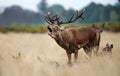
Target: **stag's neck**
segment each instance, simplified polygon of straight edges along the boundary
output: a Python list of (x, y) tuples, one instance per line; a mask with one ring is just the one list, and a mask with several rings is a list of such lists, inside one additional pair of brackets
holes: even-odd
[(62, 31), (60, 32), (59, 32), (56, 39), (55, 40), (62, 48), (67, 49), (69, 48), (69, 43), (68, 43), (63, 39), (63, 35), (64, 36)]
[(63, 42), (62, 32), (58, 32), (58, 34), (55, 40), (59, 45), (62, 41)]
[(96, 32), (96, 33), (97, 45), (98, 47), (100, 45), (101, 35), (101, 34)]

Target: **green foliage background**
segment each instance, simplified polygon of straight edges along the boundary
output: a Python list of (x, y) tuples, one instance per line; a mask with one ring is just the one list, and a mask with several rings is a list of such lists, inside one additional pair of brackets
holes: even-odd
[[(20, 32), (37, 33), (43, 33), (47, 31), (47, 25), (45, 19), (45, 15), (47, 12), (51, 12), (51, 17), (57, 14), (60, 18), (60, 21), (68, 21), (71, 17), (74, 13), (75, 15), (76, 10), (72, 8), (68, 9), (65, 9), (64, 6), (63, 6), (59, 4), (55, 4), (48, 7), (48, 5), (47, 0), (41, 0), (40, 4), (39, 2), (37, 6), (37, 7), (39, 11), (40, 12), (36, 12), (21, 8), (20, 6), (12, 6), (5, 9), (3, 13), (0, 14), (0, 32), (4, 33), (11, 32)], [(83, 11), (81, 10), (85, 9), (85, 11), (83, 15), (84, 19), (85, 20), (79, 19), (75, 22), (71, 24), (63, 25), (66, 27), (73, 25), (71, 26), (90, 26), (94, 23), (98, 25), (102, 25), (100, 24), (105, 23), (105, 30), (110, 31), (116, 32), (120, 32), (120, 1), (119, 1), (115, 4), (117, 5), (105, 5), (93, 3), (93, 2), (91, 3), (87, 6), (82, 9), (78, 9), (78, 11)]]
[[(12, 24), (8, 26), (0, 26), (0, 32), (4, 33), (13, 32), (21, 32), (34, 33), (43, 33), (47, 32), (47, 24), (39, 25), (34, 25), (20, 24)], [(109, 22), (105, 23), (105, 25), (104, 30), (109, 31), (116, 32), (120, 32), (120, 22)], [(76, 27), (79, 26), (90, 26), (91, 28), (92, 24), (84, 23), (80, 24), (76, 23), (72, 23), (74, 24), (61, 25), (65, 27), (76, 26)], [(99, 26), (100, 25), (102, 25), (102, 23), (94, 23)]]

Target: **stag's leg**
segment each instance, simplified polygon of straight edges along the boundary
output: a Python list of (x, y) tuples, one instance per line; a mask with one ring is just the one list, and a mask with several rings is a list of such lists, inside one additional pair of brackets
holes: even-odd
[(71, 64), (71, 53), (68, 53), (67, 51), (68, 60), (68, 64)]
[(96, 46), (96, 52), (95, 53), (97, 57), (99, 49), (100, 44), (100, 40), (101, 38), (99, 36)]
[(92, 57), (92, 51), (90, 50), (85, 53), (88, 55), (91, 59)]
[(95, 50), (94, 52), (97, 57), (98, 54), (99, 46), (97, 46), (96, 45)]
[(84, 49), (84, 50), (87, 55), (91, 58), (92, 56), (92, 51), (90, 47), (86, 46), (82, 48)]
[(75, 62), (77, 62), (78, 58), (78, 50), (75, 50), (74, 55)]

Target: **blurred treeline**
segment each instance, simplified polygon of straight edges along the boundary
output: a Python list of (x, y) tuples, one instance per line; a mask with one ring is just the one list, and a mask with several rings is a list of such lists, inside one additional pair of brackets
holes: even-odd
[[(69, 19), (76, 11), (76, 10), (72, 8), (68, 9), (65, 9), (62, 5), (58, 4), (55, 4), (51, 6), (50, 7), (46, 0), (41, 0), (36, 7), (37, 9), (38, 7), (39, 12), (35, 12), (30, 10), (24, 9), (17, 5), (5, 8), (5, 10), (0, 15), (0, 32), (5, 32), (3, 33), (10, 32), (30, 32), (34, 33), (41, 32), (41, 33), (46, 32), (47, 29), (46, 28), (45, 14), (50, 11), (52, 16), (56, 14), (58, 14), (59, 15), (61, 20), (65, 21)], [(117, 5), (107, 5), (105, 6), (101, 4), (98, 4), (92, 3), (82, 9), (78, 9), (79, 11), (83, 11), (81, 10), (85, 9), (84, 16), (84, 20), (80, 19), (75, 22), (74, 23), (75, 26), (84, 25), (91, 25), (93, 23), (100, 24), (104, 23), (106, 24), (105, 28), (107, 31), (120, 32), (120, 0), (115, 4)]]
[[(18, 24), (41, 24), (45, 23), (45, 19), (44, 19), (46, 12), (50, 11), (52, 15), (58, 14), (62, 19), (63, 20), (68, 20), (76, 10), (72, 9), (74, 8), (68, 9), (66, 10), (63, 6), (59, 4), (55, 4), (51, 6), (49, 6), (48, 2), (47, 4), (47, 0), (41, 0), (36, 7), (37, 9), (38, 7), (39, 12), (36, 12), (21, 8), (20, 6), (12, 6), (5, 9), (3, 13), (0, 14), (0, 25)], [(87, 6), (83, 8), (84, 10), (85, 8), (84, 16), (85, 20), (78, 19), (80, 20), (76, 21), (78, 23), (87, 23), (104, 22), (115, 22), (120, 21), (120, 2), (118, 1), (119, 2), (115, 4), (117, 5), (107, 5), (105, 6), (101, 4), (98, 4), (92, 3)], [(81, 9), (79, 9), (77, 10), (83, 10)]]
[[(4, 33), (13, 32), (20, 32), (35, 33), (43, 33), (47, 32), (47, 24), (12, 24), (8, 26), (0, 26), (0, 32)], [(105, 25), (104, 30), (114, 32), (120, 32), (120, 22), (109, 22), (105, 23)], [(62, 26), (67, 27), (71, 26), (73, 27), (76, 26), (80, 26), (78, 27), (83, 26), (88, 26), (92, 27), (92, 24), (84, 23), (80, 24), (77, 23), (73, 24), (67, 24)], [(94, 24), (99, 26), (103, 24), (104, 23), (96, 23)]]

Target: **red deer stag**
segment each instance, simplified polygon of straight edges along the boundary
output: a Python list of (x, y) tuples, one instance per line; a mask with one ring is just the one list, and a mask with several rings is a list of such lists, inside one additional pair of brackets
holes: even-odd
[[(96, 34), (97, 36), (95, 29), (88, 27), (74, 27), (64, 28), (60, 25), (63, 24), (71, 23), (73, 22), (80, 18), (82, 18), (83, 20), (82, 14), (83, 16), (83, 12), (81, 12), (81, 13), (77, 11), (77, 13), (76, 14), (71, 16), (71, 18), (67, 21), (60, 21), (60, 17), (57, 16), (59, 15), (56, 15), (52, 17), (50, 17), (50, 13), (49, 12), (46, 16), (46, 22), (49, 24), (47, 28), (48, 28), (48, 33), (57, 43), (58, 44), (63, 48), (65, 49), (68, 57), (68, 63), (72, 64), (71, 63), (71, 54), (74, 53), (75, 62), (77, 60), (78, 56), (78, 51), (80, 48), (84, 48), (85, 50), (89, 50), (89, 51), (92, 50), (88, 48), (96, 46), (95, 45), (95, 41), (97, 41), (96, 38), (97, 40)], [(84, 51), (87, 52), (88, 52), (88, 51)]]

